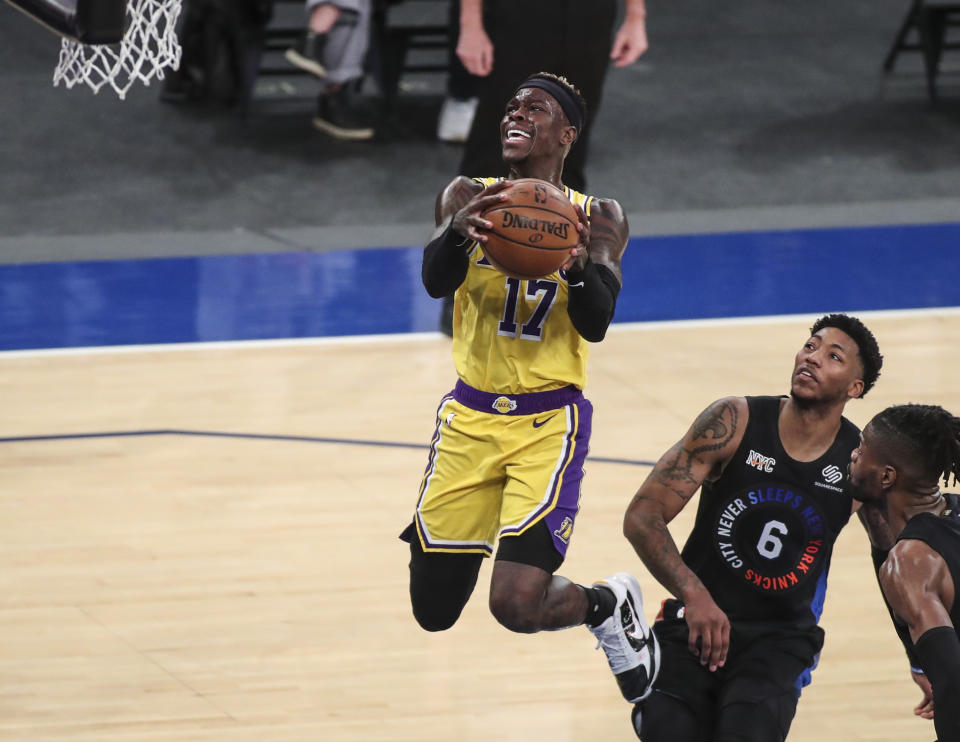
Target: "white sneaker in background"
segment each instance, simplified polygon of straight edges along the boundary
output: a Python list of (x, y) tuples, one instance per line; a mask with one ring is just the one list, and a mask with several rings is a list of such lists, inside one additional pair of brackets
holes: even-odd
[(455, 143), (462, 143), (466, 141), (470, 130), (478, 102), (477, 97), (464, 100), (459, 100), (448, 97), (443, 102), (438, 120), (437, 137), (440, 141)]

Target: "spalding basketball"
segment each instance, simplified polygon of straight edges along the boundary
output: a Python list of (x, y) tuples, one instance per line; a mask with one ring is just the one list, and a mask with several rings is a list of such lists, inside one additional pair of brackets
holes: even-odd
[(546, 181), (532, 178), (514, 180), (503, 192), (508, 198), (485, 211), (482, 216), (494, 225), (487, 233), (489, 240), (481, 245), (485, 256), (497, 269), (508, 276), (523, 279), (541, 278), (555, 272), (570, 256), (570, 250), (577, 245), (579, 237), (577, 229), (578, 219), (575, 207), (561, 189)]

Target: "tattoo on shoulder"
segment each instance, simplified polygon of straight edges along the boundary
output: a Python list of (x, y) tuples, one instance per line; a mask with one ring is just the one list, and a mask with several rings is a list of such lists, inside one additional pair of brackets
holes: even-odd
[(699, 416), (692, 426), (691, 432), (692, 446), (688, 447), (683, 440), (674, 445), (654, 468), (653, 475), (657, 482), (668, 488), (685, 501), (691, 498), (701, 483), (693, 474), (693, 465), (696, 459), (706, 453), (724, 448), (734, 437), (738, 428), (738, 410), (730, 400), (723, 400), (712, 405)]
[(734, 403), (728, 400), (722, 400), (715, 403), (701, 413), (694, 423), (692, 430), (694, 441), (705, 441), (703, 445), (698, 447), (696, 451), (713, 450), (723, 447), (732, 439), (737, 429), (738, 421), (738, 411)]

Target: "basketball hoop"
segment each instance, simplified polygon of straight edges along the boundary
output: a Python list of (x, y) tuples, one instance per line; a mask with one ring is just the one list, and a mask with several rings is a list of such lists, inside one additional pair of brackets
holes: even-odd
[(178, 69), (181, 57), (181, 49), (176, 32), (176, 25), (182, 6), (182, 0), (129, 0), (127, 7), (128, 26), (120, 44), (89, 45), (63, 37), (59, 62), (54, 72), (53, 83), (56, 87), (62, 80), (68, 89), (79, 83), (86, 83), (96, 93), (106, 85), (110, 85), (122, 100), (131, 86), (138, 80), (148, 86), (153, 78), (163, 79), (165, 68)]

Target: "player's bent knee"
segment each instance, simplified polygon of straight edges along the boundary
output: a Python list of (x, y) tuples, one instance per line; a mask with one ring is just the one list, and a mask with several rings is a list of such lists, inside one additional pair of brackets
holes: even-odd
[(495, 619), (503, 626), (509, 630), (518, 633), (533, 633), (539, 630), (540, 624), (536, 611), (532, 610), (533, 606), (520, 595), (515, 594), (509, 595), (502, 592), (496, 593), (492, 592), (489, 605), (490, 610)]
[(431, 632), (437, 632), (444, 631), (452, 627), (456, 622), (462, 610), (462, 606), (457, 610), (437, 610), (437, 607), (432, 605), (422, 606), (413, 601), (413, 615), (419, 626), (426, 631)]
[(425, 553), (416, 538), (411, 542), (410, 581), (410, 593), (412, 610), (416, 621), (424, 630), (433, 632), (447, 630), (455, 624), (474, 589), (483, 557), (478, 554), (457, 554)]
[(494, 566), (489, 599), (489, 607), (492, 614), (500, 624), (509, 630), (519, 633), (533, 633), (543, 628), (542, 622), (545, 599), (552, 576), (549, 572), (533, 565), (501, 559), (503, 548)]
[(678, 699), (655, 690), (652, 696), (642, 703), (636, 704), (632, 713), (634, 731), (642, 742), (672, 742), (676, 740), (684, 740), (690, 742), (712, 742), (712, 735), (693, 711), (684, 703)]
[(468, 585), (442, 580), (421, 579), (411, 574), (410, 592), (413, 614), (417, 622), (424, 630), (432, 632), (443, 631), (453, 626), (457, 621), (471, 594), (475, 580)]

